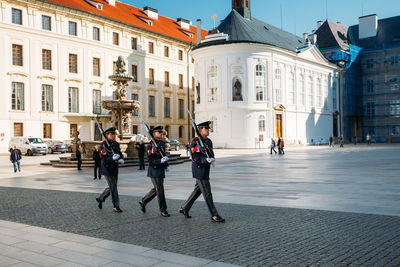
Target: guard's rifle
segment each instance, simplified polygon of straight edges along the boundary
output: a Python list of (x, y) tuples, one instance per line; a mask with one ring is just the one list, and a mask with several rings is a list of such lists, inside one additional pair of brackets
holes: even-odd
[[(207, 146), (203, 143), (201, 135), (197, 125), (196, 124), (193, 119), (190, 111), (188, 110), (187, 110), (193, 127), (195, 131), (196, 136), (198, 137), (199, 143), (202, 149), (203, 150), (204, 150), (207, 157), (208, 158), (214, 158), (214, 155), (210, 155), (210, 153)], [(214, 167), (214, 164), (213, 165)]]
[(110, 149), (113, 155), (115, 154), (115, 153), (110, 144), (104, 131), (102, 127), (99, 123), (96, 117), (95, 120), (99, 129), (101, 133), (105, 139), (105, 141), (107, 145)]
[(154, 146), (157, 152), (158, 150), (163, 158), (165, 156), (161, 148), (159, 148), (151, 131), (150, 130), (150, 129), (147, 123), (140, 117), (140, 118), (143, 123), (145, 127), (147, 132), (149, 135)]

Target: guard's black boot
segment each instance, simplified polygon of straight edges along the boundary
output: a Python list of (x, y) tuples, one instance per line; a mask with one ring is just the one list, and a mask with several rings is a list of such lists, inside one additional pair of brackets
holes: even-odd
[(98, 203), (98, 208), (101, 209), (102, 209), (102, 200), (101, 202), (100, 198), (96, 198), (96, 200)]
[(118, 207), (113, 208), (113, 211), (117, 213), (119, 213), (124, 212), (120, 209), (119, 205)]
[(145, 204), (141, 201), (139, 201), (139, 203), (141, 207), (141, 211), (144, 213), (146, 213), (146, 208)]
[(190, 216), (188, 211), (187, 211), (182, 208), (180, 208), (179, 212), (183, 214), (185, 218), (191, 218), (191, 216)]
[(211, 217), (211, 219), (212, 221), (220, 223), (224, 223), (225, 221), (225, 219), (224, 219), (218, 215)]
[(166, 217), (170, 217), (170, 215), (167, 211), (163, 211), (162, 213), (161, 211), (161, 216)]

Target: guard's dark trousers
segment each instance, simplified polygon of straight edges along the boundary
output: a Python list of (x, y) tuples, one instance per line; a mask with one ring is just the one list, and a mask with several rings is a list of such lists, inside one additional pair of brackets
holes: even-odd
[(219, 215), (215, 207), (212, 196), (210, 183), (209, 180), (201, 179), (196, 179), (196, 182), (194, 190), (185, 203), (182, 207), (185, 211), (189, 212), (189, 211), (197, 198), (198, 198), (202, 193), (208, 208), (211, 214), (211, 216), (215, 216)]
[(115, 207), (119, 207), (119, 197), (117, 187), (118, 177), (112, 176), (105, 176), (108, 186), (103, 192), (100, 196), (99, 199), (103, 202), (104, 202), (106, 198), (110, 196), (110, 194), (111, 194), (113, 206)]
[(164, 191), (164, 185), (163, 187), (164, 178), (151, 178), (154, 187), (143, 197), (142, 201), (144, 205), (146, 205), (156, 196), (157, 196), (160, 210), (161, 212), (165, 212), (167, 210), (167, 206)]
[(99, 178), (100, 180), (101, 176), (101, 172), (100, 174), (101, 166), (101, 162), (99, 163), (95, 162), (94, 171), (94, 177), (95, 179)]

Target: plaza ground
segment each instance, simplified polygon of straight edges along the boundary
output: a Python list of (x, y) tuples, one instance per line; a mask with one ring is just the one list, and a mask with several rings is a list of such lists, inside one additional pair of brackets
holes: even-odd
[[(284, 156), (271, 155), (264, 150), (216, 150), (217, 164), (212, 170), (212, 189), (217, 208), (228, 221), (224, 224), (212, 224), (202, 198), (194, 205), (191, 220), (184, 219), (177, 211), (193, 188), (194, 182), (190, 174), (190, 163), (173, 166), (165, 181), (167, 201), (172, 216), (167, 219), (159, 217), (156, 200), (150, 203), (147, 214), (140, 213), (137, 202), (152, 186), (145, 172), (137, 171), (135, 167), (121, 168), (119, 184), (123, 214), (112, 214), (109, 199), (102, 211), (97, 209), (94, 197), (106, 187), (105, 179), (92, 181), (92, 169), (81, 171), (40, 166), (36, 163), (56, 156), (23, 157), (23, 172), (14, 174), (7, 157), (0, 157), (0, 219), (117, 242), (209, 260), (196, 265), (203, 265), (215, 261), (246, 266), (331, 265), (400, 265), (400, 216), (400, 169), (399, 165), (400, 145), (352, 146), (348, 145), (343, 148), (313, 147), (288, 147)], [(25, 239), (10, 246), (17, 247)], [(4, 226), (0, 232), (6, 231)]]

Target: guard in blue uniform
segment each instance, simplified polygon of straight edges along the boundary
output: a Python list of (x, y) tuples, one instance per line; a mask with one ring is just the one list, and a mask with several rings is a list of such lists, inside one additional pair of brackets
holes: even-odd
[(178, 212), (182, 213), (186, 218), (191, 218), (189, 211), (197, 198), (198, 198), (202, 193), (208, 208), (211, 214), (211, 220), (215, 222), (225, 222), (225, 219), (221, 218), (218, 213), (216, 209), (213, 201), (209, 179), (210, 169), (211, 165), (215, 162), (215, 158), (213, 150), (213, 146), (212, 141), (208, 138), (209, 134), (209, 126), (210, 122), (208, 121), (197, 125), (204, 145), (204, 148), (201, 147), (198, 137), (193, 139), (190, 145), (190, 150), (192, 158), (192, 174), (196, 181), (194, 190), (187, 200)]
[(109, 147), (105, 140), (99, 147), (99, 151), (101, 159), (101, 173), (105, 176), (108, 186), (100, 196), (96, 200), (98, 204), (99, 209), (102, 209), (102, 204), (105, 200), (111, 194), (113, 206), (113, 211), (119, 213), (123, 211), (120, 208), (119, 198), (117, 186), (118, 178), (118, 170), (119, 164), (124, 164), (124, 158), (121, 152), (119, 143), (115, 141), (116, 137), (116, 127), (111, 127), (105, 131), (105, 135), (111, 147)]
[(151, 140), (146, 150), (149, 162), (148, 171), (147, 176), (151, 178), (151, 181), (154, 187), (145, 195), (139, 203), (141, 207), (142, 212), (145, 213), (146, 211), (146, 205), (153, 199), (157, 196), (160, 210), (161, 216), (166, 217), (170, 216), (167, 210), (167, 206), (165, 196), (163, 182), (164, 184), (165, 172), (167, 168), (169, 168), (168, 162), (168, 158), (165, 153), (166, 149), (165, 143), (162, 141), (163, 131), (163, 126), (157, 126), (150, 130), (150, 134), (153, 135), (156, 143), (156, 146)]

